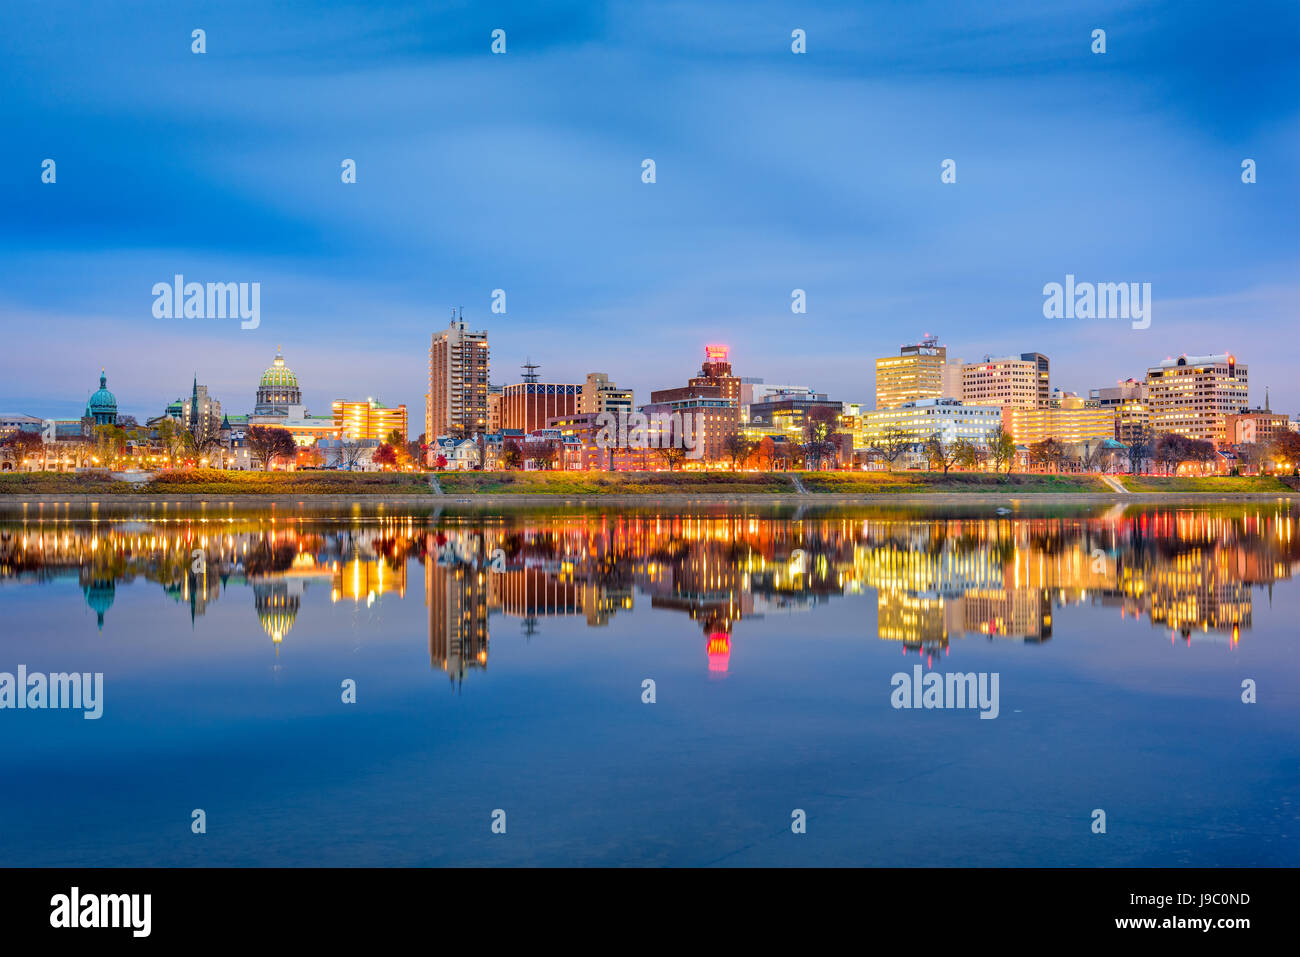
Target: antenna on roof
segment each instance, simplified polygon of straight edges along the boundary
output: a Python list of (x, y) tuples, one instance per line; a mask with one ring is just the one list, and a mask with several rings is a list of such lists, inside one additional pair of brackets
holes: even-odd
[(521, 367), (525, 370), (523, 378), (525, 383), (538, 383), (538, 375), (536, 371), (540, 366), (531, 362), (531, 358), (529, 356), (526, 361)]

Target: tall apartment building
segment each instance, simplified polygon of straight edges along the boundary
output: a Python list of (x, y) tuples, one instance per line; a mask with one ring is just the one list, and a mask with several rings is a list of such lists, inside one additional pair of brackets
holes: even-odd
[(341, 438), (360, 441), (373, 440), (384, 442), (393, 430), (397, 430), (406, 442), (408, 435), (407, 407), (403, 404), (395, 408), (386, 407), (372, 398), (359, 401), (337, 400), (332, 403), (333, 423)]
[(1151, 407), (1151, 429), (1157, 433), (1174, 433), (1193, 439), (1213, 441), (1217, 446), (1227, 443), (1227, 417), (1246, 409), (1248, 398), (1247, 365), (1239, 364), (1230, 353), (1200, 356), (1183, 356), (1163, 360), (1159, 365), (1149, 368), (1146, 375)]
[(901, 346), (898, 356), (883, 357), (876, 360), (876, 410), (897, 408), (908, 402), (942, 398), (944, 394), (944, 372), (946, 364), (946, 347), (939, 344), (937, 337), (927, 336), (919, 343)]
[(967, 404), (1008, 406), (1020, 408), (1038, 408), (1040, 403), (1039, 366), (1036, 360), (1009, 356), (996, 358), (986, 357), (983, 361), (964, 364), (962, 368), (962, 402)]
[(488, 423), (487, 398), (488, 394), (489, 350), (487, 331), (470, 331), (461, 317), (452, 320), (448, 328), (432, 335), (429, 356), (429, 390), (426, 396), (426, 441), (432, 443), (437, 436), (460, 433), (466, 436), (486, 430)]
[(589, 373), (582, 389), (579, 412), (584, 413), (601, 413), (605, 412), (630, 414), (633, 407), (633, 391), (620, 389), (610, 379), (608, 375), (603, 373)]
[(562, 383), (523, 382), (505, 385), (502, 396), (502, 429), (518, 429), (526, 434), (536, 430), (547, 428), (551, 418), (577, 414), (583, 389), (582, 384)]

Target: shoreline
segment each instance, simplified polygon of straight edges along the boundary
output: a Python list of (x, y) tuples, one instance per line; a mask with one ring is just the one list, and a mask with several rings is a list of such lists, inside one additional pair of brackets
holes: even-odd
[(1176, 503), (1207, 504), (1292, 501), (1300, 503), (1300, 492), (1039, 492), (975, 492), (938, 490), (930, 492), (868, 493), (731, 493), (599, 494), (592, 495), (487, 493), (399, 495), (369, 494), (249, 494), (227, 495), (195, 494), (37, 494), (0, 496), (0, 514), (46, 507), (75, 506), (91, 510), (101, 507), (152, 505), (183, 508), (360, 506), (442, 508), (454, 505), (591, 507), (605, 505), (627, 506), (774, 505), (939, 505), (986, 504), (1051, 505), (1074, 504), (1097, 505)]

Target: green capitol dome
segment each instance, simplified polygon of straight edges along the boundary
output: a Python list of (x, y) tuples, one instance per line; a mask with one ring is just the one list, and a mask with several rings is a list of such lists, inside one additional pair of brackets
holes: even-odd
[(93, 419), (94, 425), (115, 425), (117, 416), (117, 404), (114, 394), (107, 389), (105, 371), (101, 369), (99, 389), (91, 395), (87, 402), (84, 416)]
[(301, 392), (296, 375), (286, 364), (278, 346), (277, 354), (271, 366), (266, 369), (262, 375), (256, 395), (255, 415), (265, 415), (272, 414), (287, 415), (290, 406), (301, 405)]
[(271, 367), (267, 368), (260, 379), (260, 387), (264, 389), (296, 389), (298, 385), (296, 375), (286, 364), (281, 354), (277, 351), (277, 355)]

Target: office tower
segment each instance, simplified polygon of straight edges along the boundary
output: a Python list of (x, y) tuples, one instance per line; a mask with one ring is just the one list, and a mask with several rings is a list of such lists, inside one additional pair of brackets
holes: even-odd
[(883, 357), (876, 360), (876, 410), (900, 407), (904, 403), (943, 397), (946, 359), (946, 347), (939, 344), (937, 337), (927, 336), (919, 343), (901, 346), (898, 356)]
[(1230, 353), (1200, 356), (1183, 355), (1176, 359), (1170, 358), (1147, 370), (1146, 380), (1151, 404), (1151, 428), (1157, 434), (1172, 433), (1199, 440), (1210, 440), (1221, 446), (1227, 442), (1227, 417), (1245, 409), (1247, 405), (1247, 365), (1239, 364)]

